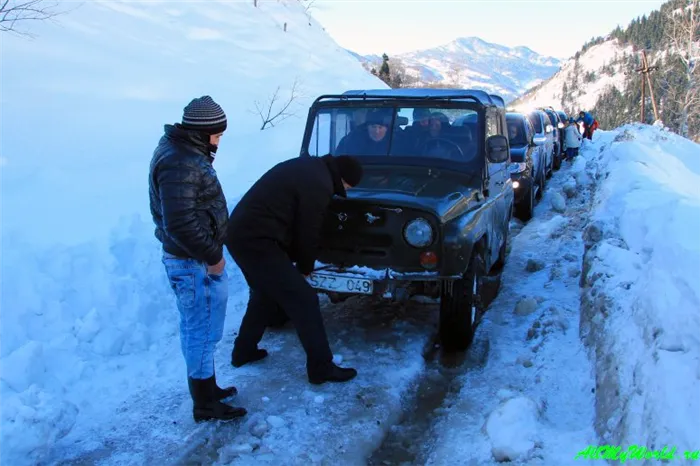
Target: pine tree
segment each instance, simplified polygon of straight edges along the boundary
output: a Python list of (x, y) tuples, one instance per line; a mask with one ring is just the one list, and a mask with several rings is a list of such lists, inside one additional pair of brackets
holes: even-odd
[(389, 63), (389, 57), (385, 52), (382, 57), (382, 64), (379, 71), (378, 77), (388, 85), (391, 85), (391, 73)]

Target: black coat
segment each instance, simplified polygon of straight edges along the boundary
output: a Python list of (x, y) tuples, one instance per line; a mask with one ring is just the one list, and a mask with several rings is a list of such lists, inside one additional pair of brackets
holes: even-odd
[(347, 196), (332, 155), (322, 157), (299, 157), (279, 163), (262, 176), (241, 199), (233, 210), (229, 219), (226, 244), (232, 256), (236, 257), (236, 251), (261, 250), (261, 246), (272, 242), (277, 243), (297, 265), (300, 273), (307, 274), (313, 271), (315, 261), (318, 254), (318, 247), (324, 216), (334, 195)]
[(165, 132), (154, 152), (150, 167), (149, 181), (150, 207), (153, 220), (156, 226), (155, 235), (161, 242), (165, 251), (177, 256), (193, 258), (211, 265), (218, 263), (222, 259), (228, 212), (227, 203), (216, 173), (212, 165), (209, 142), (195, 132), (187, 131), (176, 125), (165, 125)]

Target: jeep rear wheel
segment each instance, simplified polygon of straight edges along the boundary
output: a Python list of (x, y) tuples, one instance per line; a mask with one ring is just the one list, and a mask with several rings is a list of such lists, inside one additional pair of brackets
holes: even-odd
[(474, 334), (483, 313), (481, 298), (481, 291), (484, 273), (484, 262), (481, 252), (474, 250), (468, 269), (463, 278), (450, 283), (444, 283), (441, 291), (439, 332), (441, 344), (446, 351), (462, 351), (468, 349), (473, 340)]

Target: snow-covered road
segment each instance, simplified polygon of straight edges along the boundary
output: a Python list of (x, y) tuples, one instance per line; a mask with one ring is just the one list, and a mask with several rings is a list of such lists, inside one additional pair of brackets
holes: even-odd
[[(49, 456), (69, 459), (53, 464), (68, 465), (205, 464), (228, 465), (269, 464), (283, 465), (332, 464), (491, 464), (508, 458), (516, 464), (566, 464), (588, 445), (597, 444), (593, 428), (595, 378), (579, 338), (579, 285), (583, 248), (581, 233), (588, 214), (591, 179), (585, 169), (585, 151), (573, 166), (567, 164), (551, 178), (533, 219), (525, 225), (512, 221), (508, 259), (498, 297), (491, 303), (471, 351), (460, 359), (442, 357), (435, 343), (437, 311), (436, 304), (375, 302), (366, 298), (354, 298), (338, 305), (324, 304), (324, 312), (334, 354), (360, 373), (353, 383), (312, 386), (306, 383), (303, 352), (292, 327), (268, 332), (261, 345), (272, 353), (266, 360), (235, 370), (228, 362), (234, 334), (228, 331), (218, 350), (217, 372), (221, 383), (234, 383), (241, 391), (236, 400), (250, 412), (240, 423), (194, 425), (190, 415), (191, 403), (184, 383), (166, 373), (181, 371), (178, 345), (168, 345), (170, 354), (163, 355), (154, 380), (174, 380), (174, 384), (155, 384), (136, 398), (125, 399), (108, 429), (77, 440)], [(230, 277), (238, 293), (231, 295), (228, 329), (236, 329), (248, 297), (239, 275)]]
[[(229, 366), (228, 357), (234, 335), (229, 331), (219, 347), (217, 369), (221, 383), (232, 382), (239, 388), (238, 402), (249, 410), (246, 420), (225, 424), (195, 425), (190, 418), (190, 403), (184, 382), (173, 386), (155, 386), (135, 399), (126, 399), (119, 411), (119, 422), (100, 434), (101, 438), (83, 439), (74, 456), (68, 450), (56, 455), (75, 458), (58, 464), (134, 465), (139, 464), (206, 464), (229, 465), (268, 464), (489, 464), (510, 458), (516, 464), (566, 464), (588, 445), (597, 444), (593, 428), (595, 378), (579, 338), (579, 285), (583, 248), (581, 233), (588, 214), (591, 179), (585, 169), (585, 151), (573, 166), (567, 164), (552, 178), (531, 222), (511, 224), (510, 250), (498, 297), (491, 303), (472, 350), (461, 359), (442, 358), (435, 344), (437, 310), (435, 304), (375, 302), (365, 298), (353, 298), (341, 304), (323, 306), (333, 350), (343, 363), (357, 368), (360, 375), (353, 383), (314, 387), (306, 382), (303, 352), (292, 327), (266, 333), (262, 345), (272, 353), (265, 361), (238, 369)], [(236, 317), (227, 327), (236, 329), (246, 302), (246, 293), (240, 289), (230, 300), (230, 314)], [(171, 345), (173, 364), (158, 366), (160, 372), (179, 369), (177, 345)], [(232, 282), (240, 284), (240, 276), (233, 275)]]
[[(458, 377), (459, 390), (449, 396), (437, 415), (429, 436), (439, 439), (422, 452), (416, 464), (489, 465), (504, 461), (530, 465), (572, 464), (577, 453), (588, 446), (598, 444), (594, 430), (595, 380), (586, 352), (579, 338), (580, 299), (579, 284), (583, 251), (582, 231), (588, 216), (592, 177), (586, 172), (585, 150), (573, 165), (565, 163), (549, 182), (544, 197), (535, 210), (535, 217), (525, 225), (519, 224), (514, 228), (509, 257), (503, 273), (500, 293), (487, 312), (487, 318), (480, 330), (480, 339), (489, 341), (489, 356), (484, 367), (464, 373)], [(587, 464), (582, 460), (576, 460), (575, 464)]]

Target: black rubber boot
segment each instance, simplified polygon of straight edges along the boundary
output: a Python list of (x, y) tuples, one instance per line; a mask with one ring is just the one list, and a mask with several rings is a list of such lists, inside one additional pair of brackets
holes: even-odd
[(193, 418), (195, 422), (199, 422), (211, 420), (217, 420), (228, 421), (236, 419), (246, 415), (248, 410), (240, 407), (233, 407), (223, 403), (217, 399), (216, 389), (218, 388), (215, 381), (215, 376), (207, 379), (198, 379), (188, 378), (188, 383), (193, 402)]
[(232, 352), (232, 365), (237, 368), (249, 363), (255, 362), (261, 360), (268, 356), (267, 350), (255, 348), (255, 350), (251, 352), (244, 352), (239, 350), (235, 346)]
[(216, 373), (214, 373), (214, 381), (215, 385), (214, 394), (214, 398), (217, 400), (222, 400), (234, 396), (238, 394), (237, 388), (234, 386), (223, 388), (219, 387), (216, 378)]
[(331, 362), (330, 364), (326, 364), (319, 366), (307, 366), (307, 372), (309, 383), (317, 385), (327, 382), (346, 382), (356, 377), (357, 371), (352, 368), (342, 368)]

